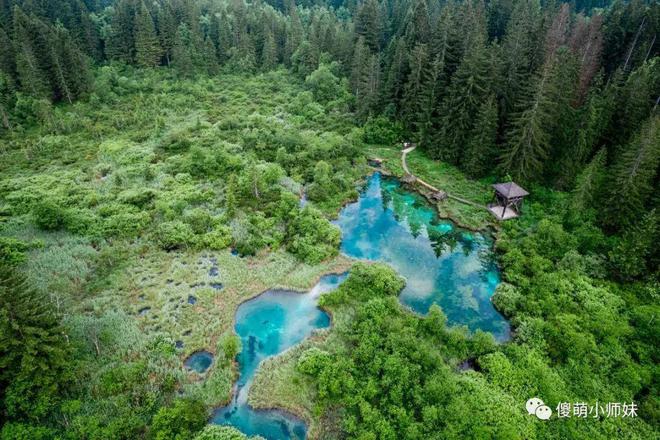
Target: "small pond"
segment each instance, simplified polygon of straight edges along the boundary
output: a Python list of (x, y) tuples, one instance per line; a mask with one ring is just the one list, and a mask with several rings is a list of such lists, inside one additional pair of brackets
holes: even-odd
[(270, 290), (242, 304), (237, 310), (235, 329), (242, 341), (242, 350), (238, 357), (240, 373), (232, 401), (229, 405), (216, 410), (213, 415), (212, 422), (223, 425), (232, 425), (247, 435), (260, 435), (268, 440), (283, 439), (304, 439), (306, 435), (306, 427), (303, 421), (282, 411), (270, 410), (255, 410), (247, 404), (248, 392), (259, 363), (267, 358), (278, 354), (309, 337), (315, 329), (330, 327), (330, 316), (317, 307), (318, 299), (322, 293), (335, 289), (344, 279), (346, 275), (326, 275), (310, 292), (304, 293), (281, 290)]
[(192, 354), (185, 360), (184, 365), (187, 368), (201, 374), (205, 372), (211, 365), (213, 361), (213, 356), (210, 352), (206, 351), (199, 351)]

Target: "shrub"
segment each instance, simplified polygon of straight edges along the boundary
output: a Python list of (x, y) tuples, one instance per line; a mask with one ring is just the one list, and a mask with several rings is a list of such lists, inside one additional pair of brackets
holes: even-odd
[(199, 235), (203, 234), (207, 232), (212, 228), (213, 224), (213, 219), (209, 213), (204, 209), (200, 208), (196, 208), (191, 210), (187, 211), (184, 217), (184, 221), (191, 227), (194, 233)]
[(369, 119), (364, 126), (363, 137), (363, 141), (369, 144), (376, 144), (391, 145), (401, 140), (403, 136), (403, 129), (400, 123), (395, 123), (384, 117), (381, 116)]
[(154, 190), (147, 188), (139, 188), (137, 189), (131, 189), (123, 191), (119, 196), (118, 199), (121, 203), (132, 205), (143, 209), (147, 207), (153, 200), (157, 196)]
[(289, 224), (288, 228), (288, 245), (287, 249), (293, 254), (303, 261), (309, 264), (316, 264), (328, 258), (337, 254), (341, 236), (339, 229), (334, 226), (316, 210), (306, 206)]
[(186, 399), (180, 399), (175, 401), (173, 406), (161, 408), (153, 418), (152, 427), (152, 438), (156, 440), (189, 440), (195, 433), (203, 428), (206, 423), (206, 410), (203, 404), (199, 401)]
[(405, 285), (404, 281), (390, 266), (381, 263), (375, 264), (357, 263), (351, 270), (348, 278), (334, 291), (321, 296), (319, 303), (326, 306), (345, 303), (351, 300), (357, 300), (365, 302), (373, 298), (385, 296), (395, 296), (402, 290)]
[(155, 233), (156, 237), (156, 240), (161, 248), (165, 250), (170, 250), (193, 245), (195, 241), (194, 233), (190, 226), (180, 221), (163, 222), (158, 226)]
[(308, 375), (315, 376), (319, 374), (324, 368), (330, 364), (332, 360), (331, 355), (327, 352), (315, 347), (307, 350), (301, 355), (296, 366), (297, 371)]
[(212, 231), (204, 235), (204, 245), (208, 248), (214, 250), (220, 250), (225, 248), (229, 246), (232, 242), (232, 238), (231, 229), (227, 226), (224, 225), (217, 227)]
[(29, 245), (25, 242), (8, 237), (0, 237), (0, 264), (4, 264), (13, 266), (21, 263), (26, 260), (25, 252), (29, 249)]
[(45, 198), (38, 202), (33, 208), (32, 212), (35, 224), (41, 229), (51, 231), (60, 229), (65, 225), (66, 219), (66, 212), (64, 208), (52, 201)]
[(209, 425), (200, 433), (193, 440), (260, 440), (263, 438), (259, 436), (249, 437), (232, 427), (228, 426), (223, 426)]

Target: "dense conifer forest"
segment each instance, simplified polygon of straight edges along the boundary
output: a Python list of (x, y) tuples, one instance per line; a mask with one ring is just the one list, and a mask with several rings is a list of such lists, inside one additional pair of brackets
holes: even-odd
[[(660, 433), (659, 369), (660, 305), (660, 172), (660, 5), (654, 1), (449, 0), (0, 0), (0, 439), (173, 439), (217, 440), (249, 438), (232, 427), (208, 424), (213, 410), (231, 401), (241, 345), (232, 325), (238, 305), (270, 288), (310, 289), (322, 274), (348, 272), (347, 281), (318, 301), (332, 316), (332, 327), (261, 365), (250, 393), (250, 403), (257, 408), (283, 408), (306, 422), (308, 439), (651, 439)], [(376, 157), (383, 160), (381, 172), (402, 177), (398, 153), (403, 140), (417, 143), (412, 164), (422, 177), (480, 206), (490, 202), (492, 183), (513, 180), (531, 192), (519, 218), (501, 223), (482, 210), (450, 200), (437, 203), (440, 214), (469, 229), (492, 232), (501, 278), (491, 302), (512, 326), (511, 340), (498, 343), (490, 333), (450, 324), (438, 305), (420, 317), (401, 307), (396, 297), (406, 283), (390, 265), (357, 262), (340, 252), (341, 232), (332, 222), (346, 203), (356, 200)], [(557, 417), (560, 402), (635, 402), (635, 416)], [(210, 371), (197, 376), (184, 368), (181, 361), (202, 348), (215, 355)], [(540, 395), (556, 414), (546, 422), (528, 414), (524, 402)], [(396, 217), (414, 223), (405, 206), (393, 204)], [(454, 249), (456, 242), (445, 237), (438, 248)]]

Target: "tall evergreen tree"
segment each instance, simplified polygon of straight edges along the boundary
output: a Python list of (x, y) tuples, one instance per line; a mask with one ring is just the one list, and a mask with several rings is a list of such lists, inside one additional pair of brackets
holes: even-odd
[(142, 2), (135, 16), (135, 61), (138, 66), (145, 67), (154, 67), (159, 64), (162, 51), (156, 33), (152, 17), (144, 2)]
[(642, 217), (650, 197), (654, 190), (654, 185), (660, 163), (660, 116), (654, 115), (644, 123), (641, 129), (621, 151), (619, 157), (615, 159), (611, 171), (612, 178), (609, 187), (607, 199), (602, 211), (602, 220), (605, 225), (614, 229), (623, 228), (633, 224)]
[(69, 352), (59, 320), (53, 313), (51, 305), (45, 296), (29, 286), (24, 276), (15, 269), (0, 261), (0, 405), (4, 413), (16, 419), (38, 420), (50, 414), (62, 389), (71, 378), (68, 362)]
[(22, 91), (36, 97), (51, 97), (51, 87), (47, 73), (42, 64), (44, 59), (41, 44), (43, 40), (38, 34), (35, 24), (36, 19), (28, 17), (18, 6), (15, 6), (13, 11), (14, 25), (14, 38), (16, 58), (16, 65), (18, 80)]
[(497, 156), (497, 149), (496, 145), (498, 125), (498, 120), (497, 103), (494, 95), (490, 94), (482, 103), (476, 116), (476, 120), (470, 133), (465, 147), (465, 151), (461, 161), (461, 167), (467, 174), (473, 177), (481, 177), (488, 173), (492, 168), (492, 164)]
[(377, 0), (367, 0), (358, 7), (355, 19), (356, 34), (363, 37), (366, 45), (374, 52), (380, 51), (381, 41), (383, 29), (383, 24), (381, 21), (381, 16)]
[(268, 30), (265, 37), (262, 49), (261, 56), (261, 65), (262, 69), (267, 71), (272, 69), (276, 67), (278, 62), (277, 49), (274, 37), (272, 32)]

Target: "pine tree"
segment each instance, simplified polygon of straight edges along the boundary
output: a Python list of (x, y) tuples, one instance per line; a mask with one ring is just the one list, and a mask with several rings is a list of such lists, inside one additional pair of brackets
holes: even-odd
[[(157, 10), (158, 34), (160, 41), (160, 43), (167, 66), (170, 66), (172, 57), (172, 52), (176, 41), (176, 37), (178, 26), (176, 17), (172, 9), (170, 2), (165, 2)], [(214, 15), (211, 22), (212, 30), (215, 23), (218, 19)]]
[[(654, 209), (642, 216), (641, 220), (626, 230), (612, 251), (609, 252), (609, 259), (617, 276), (624, 280), (632, 280), (641, 276), (648, 272), (649, 260), (654, 251), (658, 242), (660, 230), (660, 217)], [(657, 270), (657, 267), (651, 269)]]
[(491, 94), (481, 105), (467, 143), (462, 161), (462, 169), (469, 175), (473, 177), (482, 177), (492, 170), (493, 160), (497, 157), (496, 144), (498, 121), (497, 103), (494, 95)]
[(135, 58), (135, 31), (134, 27), (135, 23), (136, 9), (135, 0), (119, 0), (114, 7), (114, 14), (111, 21), (109, 33), (107, 37), (105, 50), (107, 55), (111, 59), (122, 61), (128, 64), (133, 63)]
[(538, 35), (541, 30), (541, 8), (538, 0), (518, 0), (508, 23), (502, 45), (505, 84), (503, 96), (504, 100), (504, 110), (507, 114), (514, 109), (514, 105), (520, 97), (521, 89), (530, 79), (539, 51), (539, 43)]
[(458, 69), (452, 78), (449, 87), (448, 94), (443, 106), (443, 127), (442, 137), (439, 141), (438, 150), (438, 157), (453, 164), (458, 164), (461, 160), (461, 155), (465, 141), (469, 138), (479, 111), (484, 101), (486, 101), (491, 92), (490, 88), (492, 83), (496, 80), (496, 71), (491, 64), (485, 45), (485, 33), (473, 43), (467, 51)]
[(44, 59), (38, 39), (39, 36), (34, 28), (36, 19), (32, 19), (25, 15), (19, 7), (15, 5), (13, 14), (14, 20), (14, 40), (15, 46), (17, 75), (21, 90), (28, 94), (37, 97), (51, 97), (51, 87), (47, 73), (41, 64)]
[(606, 201), (602, 211), (602, 222), (608, 227), (613, 229), (624, 228), (633, 224), (640, 218), (646, 210), (647, 203), (654, 190), (654, 184), (660, 163), (660, 116), (655, 115), (646, 121), (640, 130), (624, 148), (612, 166), (611, 173), (612, 177)]
[(364, 69), (362, 70), (361, 75), (358, 79), (356, 94), (356, 112), (359, 120), (365, 121), (372, 111), (376, 110), (379, 101), (380, 85), (380, 60), (378, 54), (374, 54), (369, 57)]
[(423, 44), (419, 44), (411, 51), (409, 61), (410, 71), (405, 85), (401, 111), (402, 117), (408, 126), (418, 133), (423, 129), (426, 112), (424, 107), (428, 94), (426, 89), (429, 65), (427, 46)]
[(383, 25), (381, 21), (381, 16), (377, 0), (367, 0), (359, 6), (356, 16), (355, 21), (356, 34), (363, 37), (366, 45), (369, 47), (372, 52), (378, 52), (381, 45), (381, 38), (383, 29)]
[(14, 268), (0, 262), (0, 391), (2, 412), (18, 419), (22, 418), (36, 420), (50, 413), (62, 389), (70, 379), (69, 367), (67, 363), (69, 352), (58, 318), (53, 314), (51, 305), (45, 296), (29, 286), (24, 276)]
[(413, 0), (412, 5), (409, 10), (405, 26), (405, 37), (410, 47), (419, 44), (428, 44), (430, 40), (431, 32), (429, 12), (426, 0)]
[(268, 30), (265, 37), (263, 46), (262, 50), (261, 61), (261, 66), (264, 71), (273, 70), (277, 65), (277, 49), (273, 35), (273, 33), (269, 30)]
[(577, 177), (575, 186), (571, 194), (570, 208), (569, 212), (571, 216), (578, 219), (582, 219), (590, 217), (593, 210), (596, 206), (596, 202), (601, 199), (600, 194), (603, 188), (603, 185), (606, 174), (606, 149), (601, 149), (591, 160), (588, 164)]
[(135, 16), (135, 61), (138, 66), (145, 67), (154, 67), (159, 64), (162, 51), (157, 37), (152, 17), (144, 2), (142, 2)]
[(538, 179), (543, 169), (550, 147), (550, 135), (547, 129), (554, 125), (554, 121), (549, 91), (550, 71), (545, 68), (539, 76), (533, 77), (527, 87), (527, 94), (520, 99), (518, 105), (519, 113), (512, 118), (511, 126), (506, 135), (507, 139), (507, 146), (501, 158), (501, 167), (504, 172), (511, 174), (516, 180), (525, 181)]
[(386, 72), (385, 83), (383, 87), (383, 101), (389, 105), (392, 105), (398, 108), (402, 99), (408, 65), (408, 49), (404, 39), (395, 37), (391, 42), (388, 51), (388, 59), (386, 63), (387, 68)]
[(13, 82), (10, 76), (0, 69), (0, 127), (5, 130), (11, 130), (10, 111), (13, 106), (14, 96), (14, 91)]
[(304, 32), (301, 20), (300, 20), (294, 0), (291, 0), (288, 8), (289, 12), (289, 20), (287, 28), (287, 32), (285, 46), (285, 61), (290, 62), (294, 53), (297, 51), (304, 38)]

